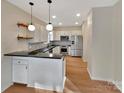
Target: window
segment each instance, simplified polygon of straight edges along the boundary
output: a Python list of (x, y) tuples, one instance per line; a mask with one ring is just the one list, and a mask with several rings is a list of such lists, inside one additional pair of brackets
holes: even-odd
[(53, 32), (52, 31), (48, 33), (48, 41), (53, 41)]

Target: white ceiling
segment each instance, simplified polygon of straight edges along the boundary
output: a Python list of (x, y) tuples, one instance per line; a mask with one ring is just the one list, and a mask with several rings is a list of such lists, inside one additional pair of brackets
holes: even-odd
[[(107, 6), (111, 5), (116, 2), (118, 1), (116, 0), (51, 0), (54, 2), (51, 5), (51, 16), (54, 15), (58, 16), (55, 18), (57, 19), (52, 19), (52, 16), (51, 19), (52, 23), (54, 26), (58, 26), (59, 22), (62, 22), (62, 26), (76, 26), (75, 23), (75, 22), (79, 22), (78, 26), (80, 26), (81, 25), (83, 20), (85, 20), (87, 14), (92, 7)], [(33, 10), (33, 16), (34, 16), (47, 23), (48, 23), (48, 5), (47, 0), (7, 0), (8, 1), (13, 4), (27, 12), (30, 13), (30, 9), (29, 2), (32, 1), (34, 3)], [(78, 16), (77, 18), (76, 13), (80, 13), (81, 15), (79, 18)]]

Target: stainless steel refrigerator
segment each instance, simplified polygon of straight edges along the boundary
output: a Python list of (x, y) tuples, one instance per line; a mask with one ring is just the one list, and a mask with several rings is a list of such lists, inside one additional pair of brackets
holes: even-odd
[(71, 56), (83, 56), (83, 37), (80, 35), (74, 35), (70, 37), (71, 42), (70, 53)]

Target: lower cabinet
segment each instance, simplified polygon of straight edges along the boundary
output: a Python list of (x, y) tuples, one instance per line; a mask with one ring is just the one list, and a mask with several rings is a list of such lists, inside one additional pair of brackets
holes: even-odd
[(63, 58), (65, 57), (63, 57), (60, 59), (41, 58), (27, 57), (14, 57), (12, 58), (12, 62), (13, 68), (12, 66), (13, 73), (12, 78), (14, 83), (28, 84), (27, 85), (28, 87), (32, 87), (39, 88), (43, 89), (57, 91), (61, 91), (59, 92), (63, 91), (64, 87), (65, 79), (65, 60)]
[(28, 62), (26, 60), (18, 59), (13, 59), (13, 72), (12, 70), (13, 74), (13, 78), (12, 76), (13, 80), (13, 82), (18, 83), (27, 84), (28, 68)]

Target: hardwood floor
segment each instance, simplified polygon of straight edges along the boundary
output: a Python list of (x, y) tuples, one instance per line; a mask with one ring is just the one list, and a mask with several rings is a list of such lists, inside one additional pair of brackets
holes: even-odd
[[(84, 62), (83, 62), (81, 58), (67, 56), (66, 59), (67, 60), (66, 67), (67, 70), (66, 74), (67, 78), (65, 83), (65, 87), (63, 93), (121, 93), (112, 83), (104, 82), (106, 81), (91, 80), (89, 75), (87, 71), (87, 64)], [(44, 90), (32, 88), (27, 87), (23, 85), (15, 84), (10, 87), (5, 91), (2, 93), (60, 93), (60, 92)]]

